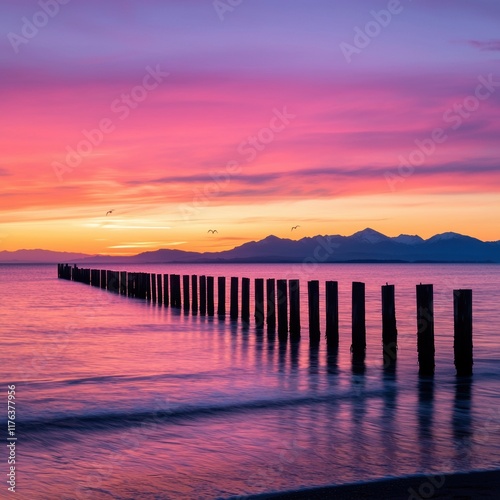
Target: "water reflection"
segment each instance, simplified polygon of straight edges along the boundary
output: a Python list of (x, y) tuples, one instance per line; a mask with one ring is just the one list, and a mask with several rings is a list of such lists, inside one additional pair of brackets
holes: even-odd
[(460, 466), (467, 468), (471, 468), (472, 438), (472, 434), (473, 424), (471, 412), (472, 392), (472, 377), (457, 377), (455, 385), (455, 393), (452, 417), (452, 424), (455, 448), (455, 459)]
[(420, 462), (424, 468), (432, 468), (435, 447), (433, 431), (434, 423), (434, 381), (432, 377), (420, 377), (418, 381), (418, 426), (420, 454)]

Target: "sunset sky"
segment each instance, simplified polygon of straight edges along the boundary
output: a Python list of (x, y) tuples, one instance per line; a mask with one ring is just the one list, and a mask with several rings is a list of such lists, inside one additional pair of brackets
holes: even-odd
[(296, 239), (319, 234), (350, 234), (369, 226), (392, 237), (402, 233), (427, 236), (451, 230), (486, 240), (500, 240), (500, 2), (496, 0), (242, 0), (11, 0), (0, 3), (0, 86), (2, 109), (0, 121), (0, 250), (31, 248), (117, 255), (164, 248), (202, 251), (222, 250), (272, 234)]

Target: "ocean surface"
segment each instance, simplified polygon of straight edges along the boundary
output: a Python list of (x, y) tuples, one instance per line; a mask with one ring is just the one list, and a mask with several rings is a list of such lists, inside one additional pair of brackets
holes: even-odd
[[(86, 285), (57, 279), (57, 266), (0, 265), (0, 384), (5, 401), (0, 438), (6, 443), (7, 385), (16, 385), (16, 499), (214, 499), (423, 473), (438, 475), (445, 472), (493, 469), (500, 465), (500, 265), (323, 264), (319, 265), (199, 265), (146, 265), (112, 266), (114, 270), (245, 277), (254, 278), (300, 278), (302, 337), (299, 343), (283, 342), (267, 331), (225, 319), (201, 317), (112, 294)], [(308, 337), (307, 280), (318, 279), (323, 300), (325, 279), (339, 281), (340, 339), (338, 354), (328, 349), (323, 337), (318, 348), (310, 345)], [(456, 378), (453, 360), (453, 289), (472, 288), (474, 296), (474, 375), (470, 380)], [(435, 301), (436, 369), (434, 379), (419, 379), (417, 362), (415, 284), (433, 282)], [(381, 341), (381, 284), (396, 284), (396, 308), (399, 346), (395, 371), (385, 370)], [(367, 348), (364, 366), (353, 365), (350, 352), (351, 281), (366, 282)], [(7, 498), (7, 447), (2, 446), (0, 498)], [(321, 300), (322, 334), (325, 306)]]

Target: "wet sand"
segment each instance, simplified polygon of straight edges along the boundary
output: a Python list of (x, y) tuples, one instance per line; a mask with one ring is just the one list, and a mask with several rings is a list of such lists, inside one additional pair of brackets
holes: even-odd
[(399, 500), (447, 499), (464, 500), (500, 499), (500, 470), (438, 475), (422, 475), (393, 479), (387, 479), (365, 483), (358, 483), (338, 486), (314, 488), (305, 490), (256, 495), (245, 497), (249, 500), (321, 500), (325, 499), (346, 500), (368, 499)]

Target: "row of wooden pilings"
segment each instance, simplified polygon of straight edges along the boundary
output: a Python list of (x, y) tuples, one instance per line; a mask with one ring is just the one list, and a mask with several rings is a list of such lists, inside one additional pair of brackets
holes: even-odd
[[(193, 275), (161, 274), (91, 269), (83, 269), (65, 264), (58, 264), (58, 277), (83, 283), (129, 297), (147, 300), (155, 304), (177, 308), (204, 316), (215, 316), (214, 277)], [(300, 283), (297, 279), (288, 280), (262, 279), (256, 278), (254, 284), (254, 315), (256, 327), (262, 329), (266, 323), (269, 330), (277, 330), (279, 339), (299, 340), (301, 330), (300, 307)], [(473, 356), (472, 333), (472, 290), (454, 290), (454, 344), (455, 366), (459, 377), (472, 375)], [(424, 376), (433, 375), (435, 368), (434, 318), (433, 305), (433, 284), (420, 284), (416, 286), (417, 318), (417, 342), (419, 373)], [(382, 311), (382, 342), (388, 363), (396, 360), (397, 335), (394, 285), (387, 284), (381, 287)], [(365, 283), (352, 282), (352, 339), (351, 350), (354, 357), (364, 358), (366, 346)], [(325, 281), (326, 320), (326, 338), (329, 345), (339, 345), (339, 331), (338, 281)], [(233, 276), (230, 280), (230, 305), (229, 316), (231, 320), (241, 319), (244, 324), (250, 324), (250, 278), (241, 278), (241, 312), (239, 308), (239, 278)], [(312, 343), (320, 342), (320, 316), (319, 281), (313, 280), (308, 282), (309, 337)], [(226, 317), (226, 277), (217, 277), (217, 317)]]

